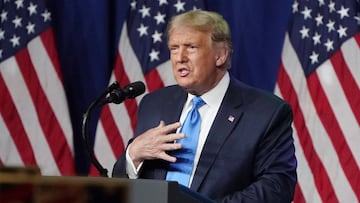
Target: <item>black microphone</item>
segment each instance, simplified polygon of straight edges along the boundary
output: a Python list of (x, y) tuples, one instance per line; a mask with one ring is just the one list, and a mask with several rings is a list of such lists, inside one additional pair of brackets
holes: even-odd
[(96, 98), (96, 100), (92, 102), (86, 111), (83, 116), (82, 132), (83, 140), (87, 150), (92, 163), (103, 177), (108, 177), (108, 170), (103, 167), (99, 162), (95, 156), (94, 151), (89, 141), (89, 135), (88, 123), (90, 118), (90, 114), (95, 107), (100, 107), (107, 103), (114, 103), (118, 104), (122, 102), (127, 98), (134, 98), (140, 95), (145, 92), (145, 86), (143, 82), (139, 81), (129, 84), (122, 89), (119, 87), (119, 83), (116, 81), (108, 87), (100, 96)]
[(109, 95), (106, 99), (107, 103), (112, 103), (119, 104), (125, 100), (127, 98), (134, 98), (144, 93), (145, 91), (145, 86), (143, 82), (139, 81), (135, 82), (134, 82), (127, 85), (122, 89), (120, 88), (116, 88), (111, 91)]

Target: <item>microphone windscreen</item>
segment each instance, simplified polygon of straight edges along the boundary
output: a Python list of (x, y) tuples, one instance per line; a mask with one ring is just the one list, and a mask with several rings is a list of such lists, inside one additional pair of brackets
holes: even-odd
[(125, 86), (123, 90), (126, 96), (126, 97), (130, 98), (134, 98), (144, 93), (145, 91), (145, 86), (143, 82), (141, 81), (138, 81), (131, 83), (126, 86)]

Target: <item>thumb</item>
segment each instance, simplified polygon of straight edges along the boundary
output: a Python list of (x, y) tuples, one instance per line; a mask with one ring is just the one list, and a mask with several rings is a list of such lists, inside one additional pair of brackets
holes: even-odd
[(159, 123), (160, 124), (156, 127), (158, 128), (166, 126), (165, 125), (165, 123), (162, 119)]

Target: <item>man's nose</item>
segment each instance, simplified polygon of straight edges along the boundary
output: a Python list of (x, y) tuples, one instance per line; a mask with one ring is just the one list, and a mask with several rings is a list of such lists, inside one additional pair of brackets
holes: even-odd
[(182, 48), (179, 48), (179, 51), (177, 55), (177, 58), (176, 58), (179, 63), (182, 63), (187, 62), (188, 58), (188, 55), (186, 49)]

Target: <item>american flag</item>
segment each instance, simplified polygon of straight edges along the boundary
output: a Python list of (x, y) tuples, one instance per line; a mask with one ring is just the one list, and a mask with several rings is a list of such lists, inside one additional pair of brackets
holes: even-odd
[(43, 175), (71, 175), (75, 173), (74, 168), (72, 131), (59, 63), (54, 41), (53, 31), (50, 26), (51, 20), (51, 14), (46, 8), (44, 2), (37, 0), (1, 0), (0, 5), (0, 164), (7, 166), (36, 166), (40, 168)]
[(360, 109), (360, 32), (360, 5), (359, 0), (295, 0), (292, 7), (293, 16), (286, 35), (282, 55), (282, 59), (275, 92), (291, 104), (294, 114), (294, 131), (296, 154), (298, 161), (298, 182), (295, 195), (294, 202), (360, 202)]
[[(161, 0), (157, 1), (137, 0), (132, 0), (128, 12), (128, 16), (126, 21), (123, 25), (115, 64), (110, 80), (109, 84), (113, 83), (115, 80), (119, 82), (121, 87), (135, 81), (143, 81), (146, 86), (146, 93), (151, 92), (159, 88), (175, 83), (169, 58), (169, 54), (167, 46), (166, 27), (171, 16), (182, 13), (189, 10), (200, 9), (204, 7), (202, 0)], [(109, 171), (109, 175), (111, 175), (113, 166), (116, 160), (123, 152), (129, 139), (133, 136), (136, 123), (136, 115), (138, 103), (141, 99), (143, 95), (133, 100), (127, 100), (123, 103), (119, 105), (110, 104), (103, 107), (97, 127), (94, 148), (95, 154), (101, 164)], [(98, 172), (92, 167), (89, 175), (98, 175)]]

